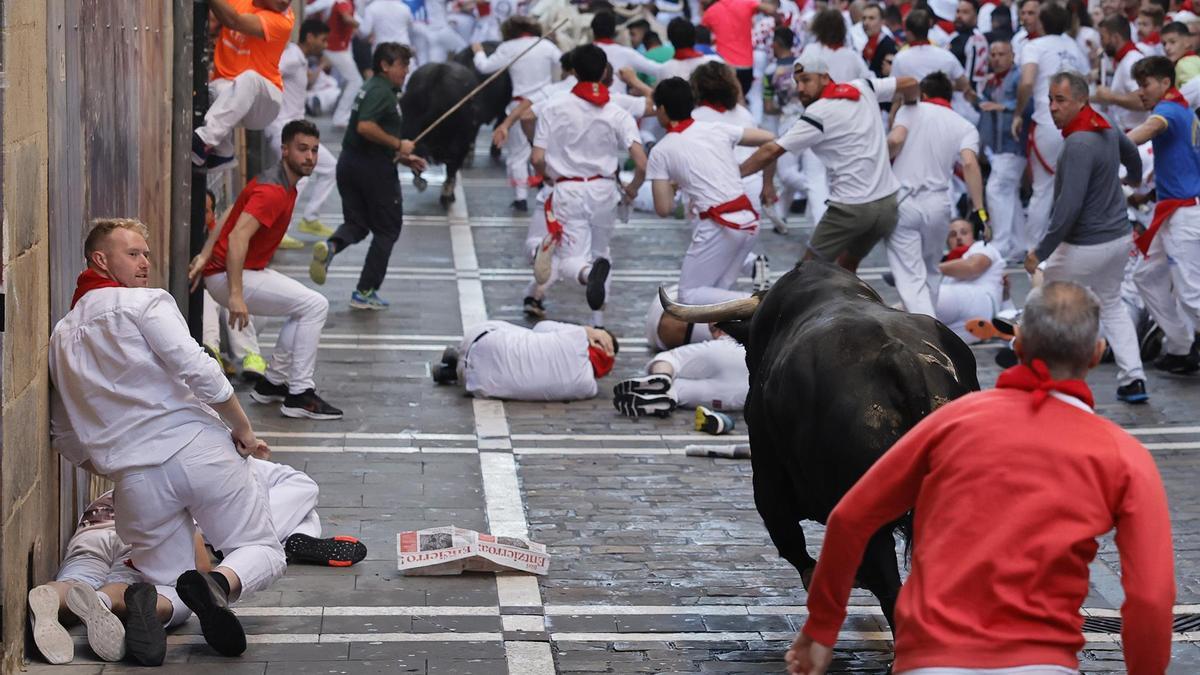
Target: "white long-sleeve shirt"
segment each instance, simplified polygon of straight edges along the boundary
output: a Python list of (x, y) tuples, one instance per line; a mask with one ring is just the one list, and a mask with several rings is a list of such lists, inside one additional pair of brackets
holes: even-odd
[(663, 70), (663, 65), (650, 59), (635, 49), (624, 45), (613, 43), (596, 43), (595, 45), (604, 51), (615, 75), (610, 91), (622, 94), (627, 94), (627, 86), (618, 74), (623, 67), (632, 67), (636, 71), (658, 79)]
[(563, 401), (593, 398), (598, 391), (588, 352), (589, 344), (586, 331), (583, 326), (552, 321), (540, 321), (532, 330), (502, 321), (490, 321), (466, 331), (463, 345), (465, 388), (471, 394), (483, 397), (514, 400)]
[[(543, 40), (527, 54), (514, 63), (508, 72), (512, 82), (512, 93), (514, 98), (527, 98), (539, 90), (553, 83), (562, 52), (549, 40)], [(490, 56), (481, 51), (474, 54), (474, 65), (483, 74), (493, 73), (506, 66), (540, 38), (531, 36), (525, 36), (502, 42)]]
[(404, 0), (378, 0), (361, 10), (362, 18), (358, 31), (361, 36), (373, 36), (375, 46), (384, 42), (393, 42), (405, 45), (412, 45), (411, 30), (414, 20), (412, 12)]
[(51, 433), (55, 445), (70, 461), (82, 465), (87, 461), (103, 476), (134, 467), (161, 465), (206, 428), (227, 429), (207, 404), (224, 402), (234, 395), (233, 388), (214, 359), (208, 356), (190, 334), (174, 299), (165, 290), (149, 288), (103, 288), (87, 292), (70, 312), (58, 322), (51, 337), (49, 359), (50, 375), (57, 399), (52, 406)]

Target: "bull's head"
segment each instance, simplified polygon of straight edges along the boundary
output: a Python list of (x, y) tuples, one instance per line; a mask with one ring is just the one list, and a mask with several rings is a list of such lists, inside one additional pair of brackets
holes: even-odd
[(666, 313), (675, 318), (690, 323), (713, 323), (744, 346), (748, 341), (749, 325), (748, 321), (754, 314), (762, 299), (764, 292), (760, 292), (745, 298), (707, 305), (693, 305), (680, 303), (672, 299), (663, 287), (659, 287), (659, 299)]

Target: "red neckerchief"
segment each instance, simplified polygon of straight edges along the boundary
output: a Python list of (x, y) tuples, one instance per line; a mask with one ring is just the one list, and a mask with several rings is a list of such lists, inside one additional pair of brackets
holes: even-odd
[(908, 43), (908, 47), (913, 47), (927, 45), (931, 44), (927, 38), (922, 40), (913, 40)]
[(868, 41), (862, 52), (862, 55), (865, 61), (869, 64), (873, 61), (874, 56), (877, 49), (880, 36), (882, 32), (880, 32), (868, 38)]
[(1079, 131), (1087, 131), (1098, 132), (1112, 127), (1103, 116), (1098, 113), (1089, 105), (1085, 105), (1081, 110), (1062, 130), (1062, 134), (1065, 139), (1072, 134)]
[(615, 40), (608, 38), (597, 38), (593, 41), (597, 44), (615, 44)]
[(1011, 70), (1011, 69), (1001, 72), (993, 72), (990, 78), (987, 86), (992, 88), (1001, 86), (1007, 75)]
[(608, 88), (600, 82), (584, 82), (580, 81), (571, 90), (572, 94), (590, 103), (599, 107), (603, 107), (610, 99)]
[(1045, 401), (1051, 391), (1057, 391), (1078, 398), (1087, 404), (1089, 408), (1094, 407), (1094, 399), (1089, 387), (1084, 381), (1075, 379), (1069, 380), (1053, 380), (1044, 361), (1040, 359), (1033, 359), (1030, 364), (1021, 364), (1003, 371), (996, 382), (996, 389), (1009, 388), (1033, 392), (1033, 406), (1035, 410)]
[(941, 19), (936, 20), (936, 25), (942, 29), (946, 33), (951, 35), (956, 32), (956, 27), (952, 21)]
[(821, 98), (838, 99), (845, 99), (855, 101), (859, 100), (861, 93), (858, 89), (849, 84), (838, 84), (831, 81), (821, 92)]
[(703, 57), (703, 54), (694, 48), (689, 47), (687, 48), (677, 48), (674, 53), (673, 59), (678, 60), (684, 60)]
[(981, 7), (987, 5), (1000, 6), (1000, 0), (984, 0), (980, 4)]
[(1126, 16), (1131, 23), (1136, 23), (1137, 18), (1140, 10), (1140, 2), (1139, 5), (1134, 6), (1130, 10), (1126, 12)]
[(1140, 52), (1135, 43), (1131, 41), (1127, 41), (1118, 51), (1114, 58), (1114, 64), (1118, 64), (1123, 60), (1125, 56), (1131, 52)]
[(827, 49), (835, 51), (842, 48), (844, 45), (844, 43), (832, 43), (824, 45)]
[(1033, 32), (1027, 31), (1027, 41), (1039, 38), (1041, 35), (1037, 33)]
[(1174, 103), (1185, 107), (1186, 108), (1190, 108), (1188, 101), (1176, 87), (1170, 87), (1164, 95), (1161, 100), (1167, 102)]
[(971, 245), (961, 245), (949, 251), (942, 260), (945, 261), (949, 261), (961, 259), (969, 249)]
[(1181, 11), (1186, 11), (1194, 13), (1193, 4), (1193, 0), (1182, 0), (1179, 6)]
[(695, 120), (689, 117), (688, 119), (680, 121), (671, 121), (667, 129), (667, 133), (681, 133), (691, 126)]
[(490, 15), (491, 11), (489, 2), (482, 0), (476, 3), (476, 8), (480, 17), (486, 17)]
[(1159, 31), (1154, 31), (1146, 37), (1142, 42), (1142, 43), (1150, 45), (1157, 45), (1161, 43), (1161, 35)]
[(937, 97), (929, 97), (924, 99), (923, 98), (923, 102), (930, 103), (936, 105), (942, 106), (946, 108), (952, 108), (951, 102), (943, 98)]
[(114, 287), (125, 287), (119, 282), (104, 276), (90, 268), (86, 268), (77, 278), (77, 285), (71, 301), (71, 308), (73, 309), (77, 302), (87, 293), (95, 289)]
[(589, 345), (588, 350), (588, 355), (593, 371), (594, 377), (599, 378), (604, 377), (612, 371), (615, 361), (615, 357), (606, 353), (601, 349), (593, 345)]
[(724, 113), (728, 111), (728, 108), (716, 103), (703, 102), (701, 105), (709, 108), (719, 113)]

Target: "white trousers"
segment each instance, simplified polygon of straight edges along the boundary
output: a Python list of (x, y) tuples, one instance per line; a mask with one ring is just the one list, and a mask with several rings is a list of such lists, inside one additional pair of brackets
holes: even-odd
[(1200, 326), (1200, 205), (1179, 209), (1163, 224), (1152, 242), (1147, 255), (1134, 273), (1134, 280), (1151, 315), (1164, 332), (1166, 354), (1185, 355), (1192, 345), (1196, 328)]
[(253, 472), (263, 483), (267, 490), (270, 512), (277, 539), (282, 543), (291, 535), (297, 533), (315, 537), (321, 537), (322, 528), (316, 509), (319, 497), (319, 488), (316, 482), (305, 473), (285, 464), (261, 460), (251, 457), (248, 461)]
[[(530, 171), (529, 166), (532, 149), (530, 141), (526, 136), (519, 123), (510, 129), (505, 143), (506, 159), (505, 157), (507, 175), (514, 190), (514, 200), (524, 200), (528, 199)], [(505, 109), (507, 114), (517, 107), (519, 101), (511, 101)]]
[(194, 534), (197, 523), (213, 546), (226, 554), (221, 565), (234, 571), (242, 583), (242, 599), (264, 589), (286, 571), (285, 554), (273, 527), (266, 490), (245, 459), (239, 456), (227, 429), (216, 425), (206, 428), (162, 465), (132, 468), (112, 476), (116, 484), (114, 498), (118, 536), (131, 547), (131, 560), (138, 571), (172, 602), (176, 616), (186, 611), (174, 590), (175, 580), (184, 572), (195, 568)]
[(799, 156), (793, 153), (786, 152), (777, 159), (776, 168), (776, 177), (781, 187), (779, 191), (779, 201), (776, 207), (780, 219), (786, 221), (792, 204), (798, 192), (805, 191), (807, 186), (806, 177), (802, 170)]
[(897, 226), (887, 240), (887, 255), (889, 266), (895, 278), (896, 288), (907, 312), (934, 316), (937, 291), (941, 278), (938, 267), (945, 245), (951, 213), (949, 192), (922, 190), (905, 197), (900, 203)]
[(679, 280), (679, 301), (695, 305), (698, 301), (695, 296), (697, 289), (710, 289), (707, 293), (708, 297), (724, 295), (711, 291), (723, 290), (730, 296), (724, 299), (737, 299), (745, 295), (731, 290), (742, 272), (748, 255), (752, 252), (758, 229), (748, 230), (739, 230), (723, 226), (708, 219), (702, 219), (695, 226), (691, 243), (683, 259)]
[(809, 223), (814, 224), (819, 223), (827, 209), (826, 203), (829, 198), (828, 176), (826, 168), (817, 155), (810, 149), (805, 149), (802, 155), (802, 162), (808, 209)]
[(352, 108), (363, 81), (351, 49), (340, 51), (325, 50), (324, 54), (343, 81), (343, 88), (333, 115), (332, 122), (335, 127), (344, 127), (348, 125)]
[[(1036, 248), (1047, 232), (1053, 204), (1054, 180), (1054, 172), (1048, 172), (1036, 155), (1029, 158), (1032, 175), (1032, 192), (1026, 220), (1026, 231), (1027, 245), (1029, 249)], [(1062, 132), (1052, 125), (1039, 125), (1034, 129), (1034, 144), (1042, 159), (1052, 168), (1056, 167), (1063, 143)]]
[(415, 23), (412, 29), (414, 44), (421, 64), (443, 62), (451, 55), (467, 46), (466, 41), (449, 25), (433, 28), (423, 23)]
[[(290, 393), (298, 394), (315, 387), (314, 378), (320, 336), (327, 317), (329, 302), (324, 296), (297, 281), (271, 269), (243, 271), (243, 296), (250, 313), (256, 315), (286, 317), (275, 346), (265, 377), (273, 384), (287, 384)], [(229, 298), (228, 277), (224, 272), (206, 277), (205, 284), (214, 299), (223, 306), (227, 306)]]
[(1025, 219), (1019, 195), (1021, 178), (1027, 162), (1025, 157), (1011, 153), (993, 155), (991, 159), (991, 171), (986, 186), (988, 207), (992, 232), (992, 243), (1004, 257), (1009, 258), (1025, 252), (1035, 244), (1025, 241)]
[(1118, 370), (1118, 383), (1123, 385), (1145, 377), (1135, 327), (1121, 299), (1121, 286), (1127, 261), (1132, 251), (1132, 239), (1123, 236), (1108, 242), (1087, 246), (1061, 243), (1046, 261), (1043, 273), (1045, 282), (1072, 281), (1090, 288), (1100, 300), (1100, 330), (1112, 349)]
[[(307, 220), (319, 220), (320, 209), (336, 186), (336, 174), (337, 156), (322, 143), (318, 148), (317, 162), (312, 174), (300, 180), (297, 186), (296, 204), (303, 203), (301, 218)], [(265, 129), (266, 142), (273, 162), (281, 159), (281, 145), (282, 129), (286, 121), (277, 120)]]
[[(583, 182), (567, 182), (556, 185), (553, 190), (552, 209), (556, 219), (563, 227), (564, 235), (552, 259), (552, 275), (545, 285), (536, 288), (531, 295), (540, 299), (554, 282), (560, 279), (571, 279), (583, 284), (594, 260), (601, 257), (611, 260), (610, 243), (616, 220), (618, 202), (620, 198), (615, 181), (606, 178)], [(542, 221), (544, 227), (545, 217), (543, 210)], [(605, 290), (611, 282), (611, 273)], [(531, 224), (531, 233), (535, 230)]]
[(943, 283), (939, 288), (936, 301), (936, 318), (958, 335), (966, 344), (974, 344), (980, 340), (965, 330), (965, 322), (971, 319), (991, 319), (998, 309), (993, 295), (986, 290), (970, 284), (949, 284)]
[(681, 407), (692, 408), (701, 405), (721, 410), (734, 411), (743, 409), (748, 393), (749, 379), (744, 348), (731, 338), (724, 337), (713, 340), (685, 345), (657, 354), (647, 365), (646, 372), (650, 372), (654, 363), (659, 362), (669, 364), (674, 372), (674, 378), (670, 394)]
[(250, 353), (261, 354), (253, 319), (246, 327), (240, 330), (235, 330), (227, 326), (227, 313), (216, 301), (206, 289), (204, 295), (202, 329), (202, 342), (219, 351), (221, 343), (221, 332), (223, 323), (229, 339), (230, 354), (236, 359), (242, 359)]
[(194, 131), (205, 144), (211, 147), (214, 155), (229, 157), (234, 155), (233, 132), (236, 127), (258, 130), (263, 129), (277, 117), (282, 101), (282, 91), (254, 70), (246, 70), (233, 79), (216, 79), (209, 82), (210, 105), (205, 117), (205, 125)]

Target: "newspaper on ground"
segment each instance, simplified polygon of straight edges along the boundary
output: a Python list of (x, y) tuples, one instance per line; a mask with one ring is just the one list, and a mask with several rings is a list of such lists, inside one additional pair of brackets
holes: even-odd
[(398, 569), (409, 575), (453, 575), (465, 572), (502, 572), (515, 571), (546, 575), (549, 564), (549, 556), (544, 545), (523, 538), (492, 535), (454, 526), (443, 526), (414, 531), (406, 531), (398, 534)]
[(749, 459), (751, 455), (750, 445), (746, 444), (726, 445), (713, 445), (694, 444), (685, 446), (685, 456), (691, 456), (742, 459)]

